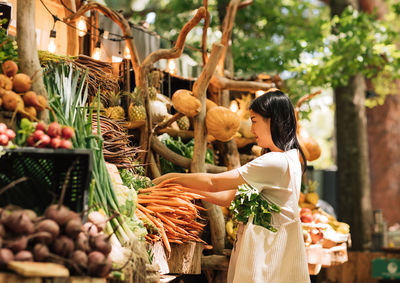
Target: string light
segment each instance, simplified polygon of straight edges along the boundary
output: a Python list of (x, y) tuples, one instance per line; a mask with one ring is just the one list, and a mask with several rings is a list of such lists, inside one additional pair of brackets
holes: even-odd
[(238, 105), (237, 101), (236, 100), (232, 100), (230, 104), (230, 110), (235, 113), (237, 112), (239, 108)]
[(258, 97), (264, 94), (264, 91), (262, 90), (258, 90), (255, 92), (256, 96), (257, 97)]
[(79, 37), (82, 37), (86, 35), (87, 31), (87, 27), (85, 17), (81, 16), (78, 21), (77, 24), (77, 28), (79, 33)]
[(127, 59), (131, 59), (130, 50), (126, 44), (124, 51), (124, 58)]
[(55, 37), (56, 39), (56, 30), (54, 29), (53, 28), (50, 32), (49, 40), (48, 49), (49, 52), (54, 53), (56, 50)]
[(98, 60), (100, 60), (101, 54), (101, 44), (100, 40), (98, 40), (95, 47), (93, 51), (92, 58)]
[(168, 59), (167, 68), (167, 72), (172, 73), (170, 74), (175, 74), (176, 72), (176, 63), (174, 59)]

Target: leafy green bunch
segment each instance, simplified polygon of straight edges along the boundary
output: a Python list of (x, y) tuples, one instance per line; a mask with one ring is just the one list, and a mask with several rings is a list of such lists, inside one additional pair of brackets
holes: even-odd
[[(18, 56), (17, 51), (17, 46), (16, 42), (7, 35), (7, 31), (3, 28), (0, 26), (0, 64), (5, 61), (8, 60), (16, 60)], [(5, 23), (7, 19), (4, 19), (0, 20), (0, 25), (1, 25)]]
[(274, 213), (280, 213), (281, 209), (280, 207), (265, 199), (260, 194), (256, 189), (252, 187), (247, 184), (239, 185), (236, 195), (229, 208), (229, 209), (233, 214), (233, 220), (240, 222), (247, 223), (250, 216), (253, 215), (253, 224), (261, 226), (273, 232), (278, 230), (271, 225), (272, 215)]

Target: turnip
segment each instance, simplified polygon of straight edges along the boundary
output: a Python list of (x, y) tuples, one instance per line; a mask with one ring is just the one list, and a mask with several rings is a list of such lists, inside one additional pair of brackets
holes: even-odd
[(4, 223), (7, 227), (8, 229), (17, 234), (32, 234), (34, 231), (34, 225), (33, 223), (26, 214), (22, 211), (13, 211), (8, 217), (6, 221)]
[(33, 248), (33, 253), (35, 260), (40, 262), (44, 261), (48, 258), (50, 257), (50, 252), (48, 247), (47, 246), (47, 245), (41, 243), (37, 243)]
[(0, 74), (0, 88), (4, 89), (5, 90), (11, 90), (13, 87), (13, 81), (8, 77), (2, 74)]
[(74, 239), (81, 231), (82, 227), (82, 222), (80, 218), (71, 218), (67, 223), (65, 227), (65, 233), (69, 236)]
[(63, 235), (59, 237), (53, 242), (52, 247), (53, 252), (60, 256), (67, 258), (71, 255), (74, 250), (74, 242), (68, 237)]
[(97, 211), (92, 211), (94, 212), (90, 212), (88, 216), (88, 221), (94, 224), (97, 228), (99, 232), (103, 231), (105, 228), (107, 220), (101, 213)]
[(60, 148), (68, 149), (72, 149), (73, 147), (72, 142), (69, 140), (61, 139), (60, 146)]
[(2, 67), (2, 71), (6, 76), (11, 77), (15, 76), (15, 75), (18, 71), (18, 66), (14, 61), (10, 60), (7, 60), (3, 62)]
[(60, 228), (58, 224), (53, 220), (49, 219), (44, 219), (37, 224), (36, 228), (36, 232), (47, 232), (51, 234), (53, 240), (58, 236), (60, 232)]
[(81, 250), (85, 252), (89, 252), (91, 250), (90, 248), (88, 235), (86, 233), (82, 232), (80, 232), (77, 236), (75, 242), (75, 247), (77, 250)]
[(9, 262), (13, 260), (14, 260), (14, 255), (12, 251), (8, 249), (4, 248), (2, 249), (0, 249), (0, 267), (6, 267)]
[(32, 85), (32, 81), (30, 77), (27, 75), (23, 73), (18, 73), (20, 74), (16, 74), (13, 78), (13, 88), (16, 92), (21, 93), (22, 93), (26, 92), (30, 90)]
[(23, 96), (23, 100), (25, 105), (28, 106), (40, 107), (41, 105), (38, 99), (38, 97), (34, 91), (27, 91)]
[(66, 126), (62, 128), (62, 137), (67, 140), (72, 138), (73, 136), (74, 138), (74, 129), (72, 127)]
[(24, 250), (25, 251), (21, 251), (16, 254), (14, 260), (19, 261), (33, 261), (33, 256), (31, 252), (30, 251)]
[(4, 123), (0, 123), (0, 134), (5, 134), (7, 130), (8, 129), (6, 124)]

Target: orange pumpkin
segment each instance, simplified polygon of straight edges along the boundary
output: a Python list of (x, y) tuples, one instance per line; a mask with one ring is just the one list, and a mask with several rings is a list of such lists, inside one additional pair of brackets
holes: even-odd
[(298, 124), (297, 133), (297, 137), (300, 145), (303, 151), (307, 161), (313, 161), (319, 158), (321, 154), (321, 149), (318, 144), (309, 134), (304, 128), (299, 125)]
[(206, 111), (208, 111), (213, 108), (218, 106), (215, 102), (209, 99), (206, 99)]
[(173, 94), (172, 98), (172, 102), (175, 109), (179, 112), (189, 117), (193, 117), (195, 116), (200, 112), (201, 108), (201, 104), (200, 100), (193, 96), (191, 91), (182, 89), (177, 91)]
[(213, 136), (218, 140), (224, 142), (231, 140), (238, 130), (240, 126), (240, 119), (238, 115), (227, 108), (220, 106), (218, 106), (211, 109), (207, 112), (206, 119), (206, 126), (209, 134)]

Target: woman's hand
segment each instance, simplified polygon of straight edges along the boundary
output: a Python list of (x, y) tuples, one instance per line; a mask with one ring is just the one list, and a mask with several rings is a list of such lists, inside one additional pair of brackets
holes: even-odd
[(178, 173), (170, 173), (163, 175), (152, 180), (153, 183), (157, 185), (164, 181), (169, 179), (173, 179), (177, 177)]

